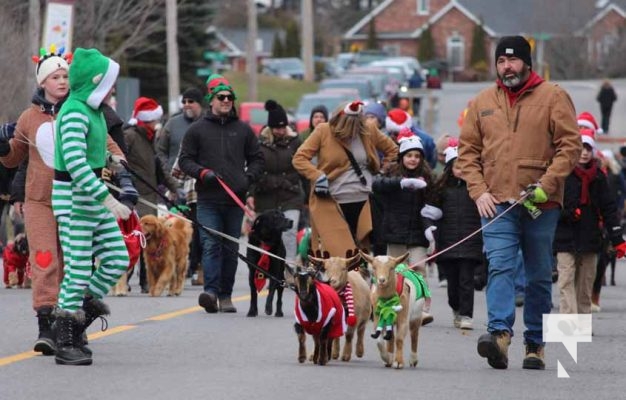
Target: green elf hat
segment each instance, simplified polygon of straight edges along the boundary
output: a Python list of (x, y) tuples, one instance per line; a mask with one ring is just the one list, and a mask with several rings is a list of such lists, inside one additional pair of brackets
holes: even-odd
[(211, 74), (207, 79), (206, 84), (208, 92), (205, 98), (208, 103), (210, 103), (215, 94), (221, 91), (229, 91), (233, 96), (236, 101), (236, 96), (234, 91), (232, 87), (227, 79), (221, 75), (217, 74)]

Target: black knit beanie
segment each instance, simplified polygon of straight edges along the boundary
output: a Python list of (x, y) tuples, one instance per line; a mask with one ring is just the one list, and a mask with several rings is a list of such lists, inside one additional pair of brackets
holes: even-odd
[(268, 114), (267, 126), (271, 128), (284, 127), (288, 125), (288, 119), (285, 110), (275, 101), (270, 99), (266, 101), (264, 107)]
[(501, 38), (497, 45), (495, 53), (495, 61), (496, 63), (499, 56), (513, 56), (519, 58), (532, 69), (531, 49), (527, 40), (521, 36), (506, 36)]

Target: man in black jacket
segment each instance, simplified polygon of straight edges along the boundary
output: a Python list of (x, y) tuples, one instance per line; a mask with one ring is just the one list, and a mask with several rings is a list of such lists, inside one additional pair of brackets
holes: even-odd
[[(196, 190), (198, 195), (197, 210), (197, 219), (200, 224), (234, 237), (239, 237), (243, 218), (243, 209), (237, 204), (232, 196), (244, 201), (249, 185), (257, 180), (264, 168), (264, 160), (257, 138), (249, 125), (239, 120), (234, 106), (235, 94), (229, 82), (222, 75), (213, 74), (207, 80), (208, 93), (206, 97), (209, 109), (205, 116), (192, 124), (184, 136), (179, 157), (179, 167), (186, 174), (196, 179)], [(199, 295), (199, 303), (208, 313), (223, 312), (236, 312), (231, 299), (237, 265), (238, 242), (229, 241), (203, 230), (201, 236), (203, 250), (202, 263), (204, 275), (204, 292)], [(231, 196), (226, 189), (233, 191)]]

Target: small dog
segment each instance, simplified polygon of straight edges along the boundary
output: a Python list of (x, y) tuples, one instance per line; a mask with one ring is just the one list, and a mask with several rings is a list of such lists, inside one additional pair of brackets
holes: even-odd
[(27, 239), (25, 233), (21, 233), (16, 236), (14, 241), (7, 244), (3, 251), (4, 283), (6, 288), (19, 287), (26, 288), (30, 288), (30, 265), (28, 260), (29, 256), (29, 251)]
[[(282, 238), (282, 233), (290, 229), (293, 225), (293, 221), (287, 219), (281, 211), (274, 209), (264, 212), (257, 216), (252, 225), (248, 241), (249, 244), (263, 249), (279, 257), (284, 259), (286, 251)], [(285, 262), (278, 259), (248, 248), (247, 257), (249, 261), (259, 266), (258, 268), (266, 270), (268, 275), (284, 281)], [(257, 269), (249, 265), (249, 283), (251, 294), (250, 306), (247, 316), (254, 317), (258, 316), (257, 299), (257, 292), (263, 289), (268, 277)], [(283, 317), (282, 304), (283, 287), (275, 280), (270, 278), (269, 291), (266, 301), (265, 311), (266, 315), (272, 315), (273, 309), (272, 305), (275, 292), (277, 297), (275, 317)]]
[(167, 223), (163, 220), (153, 215), (146, 215), (141, 218), (140, 222), (146, 241), (146, 246), (143, 250), (144, 260), (146, 264), (147, 277), (150, 289), (148, 293), (152, 296), (160, 296), (167, 286), (169, 295), (178, 295), (182, 293), (187, 266), (187, 258), (189, 243), (191, 239), (191, 228), (189, 224)]

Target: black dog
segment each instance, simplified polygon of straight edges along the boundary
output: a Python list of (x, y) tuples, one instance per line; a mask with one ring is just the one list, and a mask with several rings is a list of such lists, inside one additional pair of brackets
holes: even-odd
[[(273, 278), (284, 281), (284, 275), (285, 265), (284, 261), (278, 259), (248, 248), (246, 255), (249, 261), (258, 267), (249, 266), (249, 282), (251, 293), (250, 307), (247, 317), (254, 317), (258, 316), (257, 299), (257, 291), (261, 290), (265, 284), (265, 280), (269, 278), (269, 291), (266, 301), (265, 311), (266, 315), (272, 315), (273, 309), (272, 305), (275, 292), (277, 297), (275, 317), (283, 317), (282, 302), (283, 286)], [(280, 210), (272, 209), (259, 214), (253, 224), (249, 235), (248, 244), (261, 248), (283, 259), (287, 253), (282, 238), (282, 233), (290, 229), (294, 221), (288, 220)], [(267, 275), (261, 273), (262, 268), (267, 271)]]

